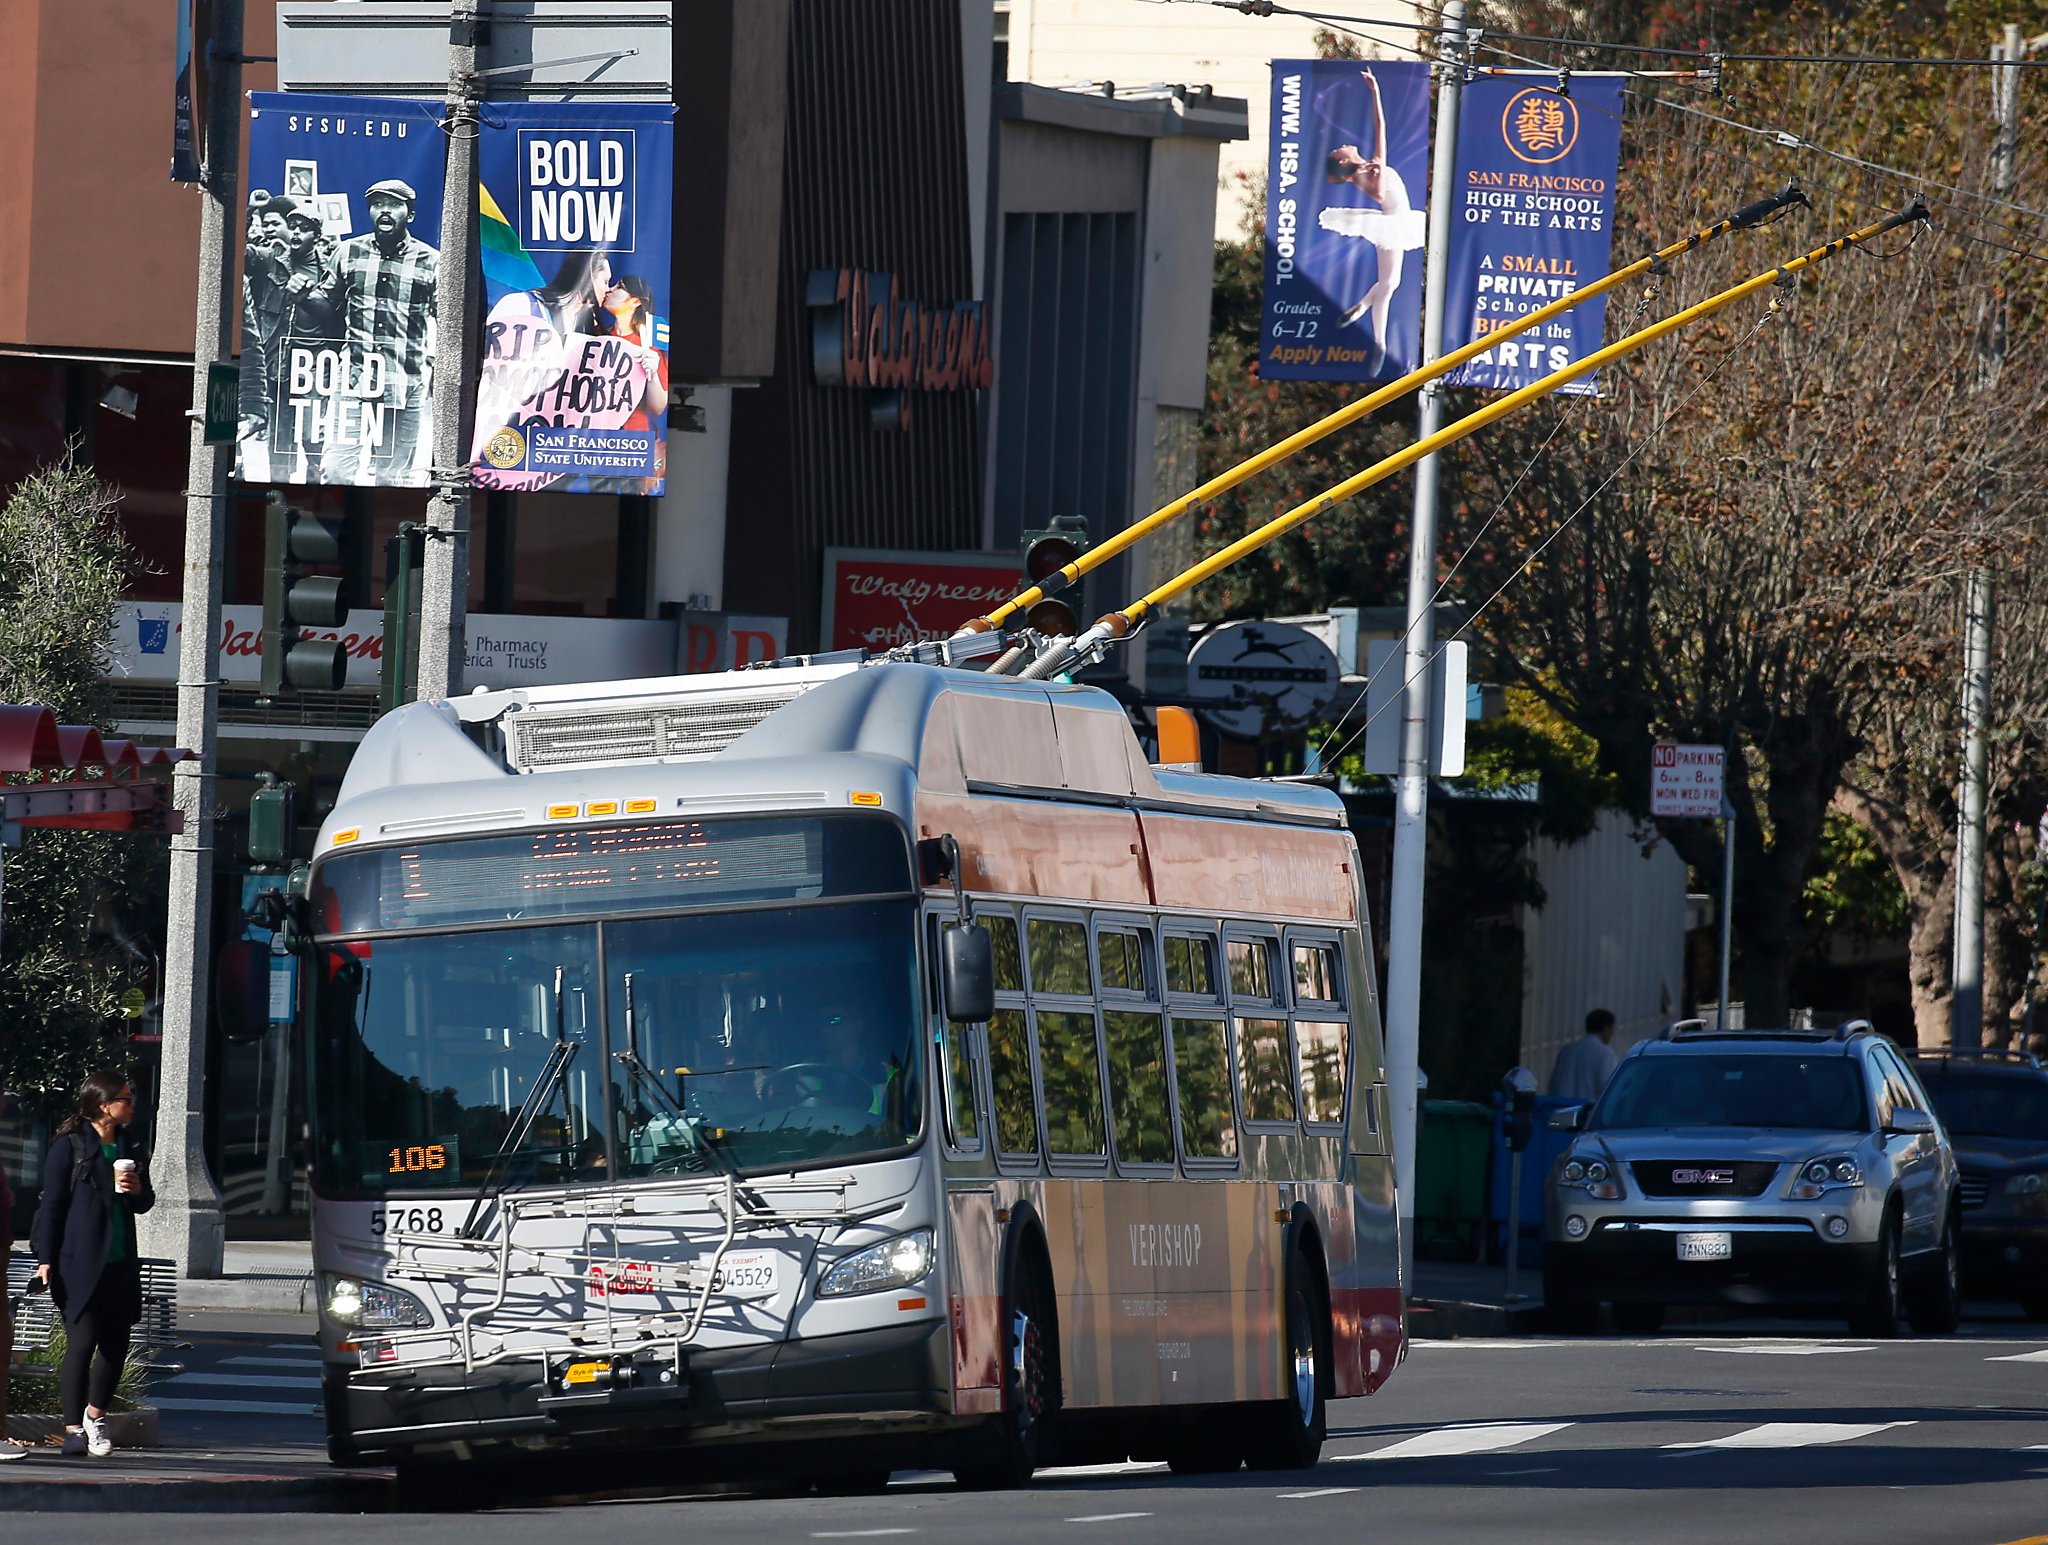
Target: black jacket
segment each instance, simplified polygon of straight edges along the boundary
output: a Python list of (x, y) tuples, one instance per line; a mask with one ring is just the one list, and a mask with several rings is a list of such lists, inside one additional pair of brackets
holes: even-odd
[[(118, 1157), (137, 1159), (141, 1191), (124, 1197), (115, 1191), (112, 1164), (103, 1155), (97, 1134), (88, 1127), (54, 1141), (46, 1159), (40, 1205), (31, 1234), (37, 1263), (52, 1265), (50, 1283), (53, 1301), (66, 1322), (76, 1321), (89, 1304), (105, 1263), (113, 1215), (117, 1207), (128, 1219), (127, 1237), (131, 1259), (139, 1252), (134, 1219), (152, 1208), (156, 1199), (140, 1155), (125, 1130), (116, 1137)], [(140, 1291), (124, 1306), (131, 1324), (141, 1316)]]

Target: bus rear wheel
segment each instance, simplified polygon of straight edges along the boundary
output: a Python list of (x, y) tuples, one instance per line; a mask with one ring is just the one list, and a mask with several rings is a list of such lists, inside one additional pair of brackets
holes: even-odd
[(1012, 1489), (1026, 1485), (1048, 1447), (1047, 1436), (1060, 1404), (1058, 1336), (1053, 1297), (1036, 1255), (1019, 1252), (1004, 1299), (1003, 1369), (1005, 1382), (1003, 1414), (977, 1436), (974, 1457), (954, 1468), (954, 1477), (963, 1487), (980, 1490)]
[(1263, 1407), (1248, 1436), (1246, 1461), (1253, 1470), (1296, 1470), (1316, 1466), (1327, 1432), (1326, 1405), (1331, 1379), (1328, 1314), (1304, 1253), (1297, 1249), (1288, 1265), (1285, 1310), (1287, 1398)]

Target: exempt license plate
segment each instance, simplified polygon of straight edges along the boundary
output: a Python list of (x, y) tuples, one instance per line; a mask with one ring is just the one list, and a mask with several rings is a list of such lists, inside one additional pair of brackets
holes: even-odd
[(1676, 1236), (1677, 1259), (1684, 1261), (1718, 1260), (1731, 1258), (1732, 1252), (1732, 1235), (1726, 1232), (1710, 1233), (1681, 1233)]
[(714, 1293), (737, 1298), (773, 1298), (778, 1291), (781, 1253), (770, 1250), (731, 1251), (726, 1254), (713, 1278), (712, 1289)]

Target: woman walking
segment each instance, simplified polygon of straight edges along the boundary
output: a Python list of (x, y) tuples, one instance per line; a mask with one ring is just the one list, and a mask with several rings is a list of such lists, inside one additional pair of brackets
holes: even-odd
[(134, 1219), (152, 1208), (155, 1194), (124, 1129), (135, 1114), (132, 1084), (119, 1070), (92, 1073), (82, 1084), (78, 1111), (61, 1123), (45, 1164), (41, 1204), (32, 1231), (38, 1278), (47, 1284), (66, 1329), (66, 1351), (60, 1372), (60, 1391), (66, 1430), (61, 1452), (103, 1457), (113, 1449), (104, 1419), (126, 1360), (132, 1328), (141, 1319), (142, 1297)]

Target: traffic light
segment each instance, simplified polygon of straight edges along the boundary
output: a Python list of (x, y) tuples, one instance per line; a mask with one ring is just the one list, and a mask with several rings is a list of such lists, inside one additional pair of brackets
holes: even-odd
[[(288, 692), (339, 691), (344, 684), (347, 668), (346, 647), (339, 641), (303, 637), (306, 628), (336, 628), (345, 621), (354, 599), (355, 581), (350, 572), (344, 518), (325, 518), (291, 506), (274, 490), (266, 497), (265, 556), (261, 650), (261, 693), (268, 698)], [(315, 565), (342, 571), (337, 574), (314, 574), (307, 571)]]
[(416, 698), (422, 603), (422, 576), (426, 533), (423, 525), (405, 521), (386, 545), (386, 586), (380, 686), (380, 708), (387, 713)]
[(1023, 533), (1023, 550), (1027, 579), (1034, 585), (1041, 585), (1050, 578), (1055, 582), (1050, 592), (1026, 612), (1027, 625), (1046, 636), (1073, 636), (1079, 631), (1078, 612), (1084, 597), (1082, 581), (1074, 581), (1070, 587), (1062, 585), (1055, 577), (1093, 544), (1087, 517), (1076, 514), (1054, 515), (1048, 527)]

